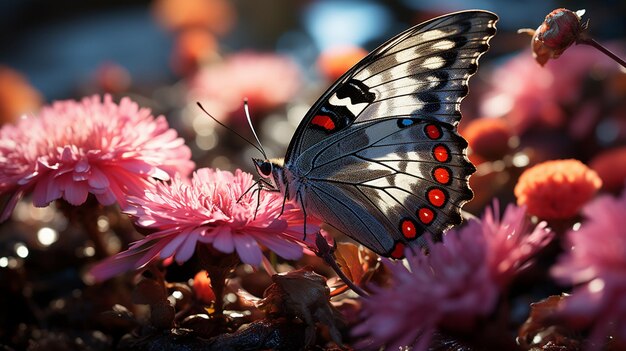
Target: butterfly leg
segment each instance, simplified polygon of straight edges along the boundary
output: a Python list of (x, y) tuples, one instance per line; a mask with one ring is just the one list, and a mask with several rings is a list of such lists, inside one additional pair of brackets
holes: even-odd
[(256, 188), (253, 192), (258, 190), (262, 187), (261, 184), (261, 179), (260, 179), (256, 181), (237, 199), (237, 203), (239, 203), (244, 196), (249, 193), (252, 189), (256, 187)]
[[(259, 186), (257, 188), (253, 190), (253, 194), (258, 191), (257, 196), (257, 204), (253, 218), (254, 219), (256, 219), (256, 217), (258, 210), (260, 206), (260, 202), (261, 190), (265, 189), (264, 190), (272, 192), (277, 192), (280, 190), (272, 188), (270, 183), (269, 183), (263, 179), (259, 179), (255, 184)], [(247, 190), (244, 194), (248, 192), (254, 185)], [(265, 187), (262, 185), (266, 185)], [(281, 213), (282, 215), (282, 211), (281, 209)]]
[(298, 201), (299, 203), (303, 213), (304, 226), (303, 229), (303, 239), (301, 240), (305, 241), (307, 236), (307, 220), (306, 207), (305, 207), (302, 195), (303, 194), (299, 191), (298, 190), (296, 197), (297, 195)]

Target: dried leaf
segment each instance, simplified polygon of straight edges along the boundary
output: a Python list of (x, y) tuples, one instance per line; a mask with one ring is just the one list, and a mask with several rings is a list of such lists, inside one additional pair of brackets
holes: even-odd
[(553, 295), (541, 301), (531, 304), (531, 310), (530, 315), (526, 321), (519, 330), (518, 337), (518, 341), (520, 345), (527, 349), (548, 350), (582, 350), (583, 342), (579, 336), (558, 322), (556, 315), (560, 305), (568, 296), (563, 296)]

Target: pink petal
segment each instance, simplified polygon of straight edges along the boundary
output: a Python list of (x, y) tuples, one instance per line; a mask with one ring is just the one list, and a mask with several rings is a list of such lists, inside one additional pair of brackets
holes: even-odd
[(81, 205), (86, 201), (89, 194), (88, 185), (84, 182), (69, 182), (68, 180), (69, 185), (65, 187), (64, 192), (64, 199), (69, 203), (75, 206)]
[(186, 237), (187, 236), (182, 233), (174, 236), (173, 237), (160, 253), (160, 258), (164, 259), (165, 258), (172, 256), (178, 250), (180, 245), (182, 244)]
[(109, 187), (109, 180), (105, 174), (99, 169), (94, 167), (91, 172), (91, 174), (88, 180), (88, 183), (90, 187), (97, 189), (105, 189)]
[(23, 190), (18, 190), (11, 194), (9, 199), (6, 203), (1, 215), (0, 216), (0, 223), (5, 221), (9, 218), (13, 211), (17, 203), (23, 196)]
[(197, 232), (192, 232), (186, 236), (186, 240), (176, 253), (175, 258), (176, 262), (180, 264), (190, 259), (195, 251), (196, 246), (197, 242), (198, 236)]
[(303, 251), (303, 247), (294, 242), (285, 240), (284, 238), (280, 238), (276, 236), (264, 235), (255, 236), (256, 240), (266, 246), (271, 250), (283, 258), (289, 260), (296, 260), (302, 257)]
[(61, 197), (62, 195), (61, 189), (57, 186), (52, 184), (52, 179), (47, 177), (43, 177), (37, 181), (33, 193), (33, 202), (35, 206), (40, 207), (44, 207), (48, 206), (50, 202), (57, 199)]
[(242, 262), (256, 266), (260, 265), (263, 256), (260, 248), (255, 240), (251, 237), (247, 235), (234, 235), (233, 237), (237, 252)]
[(232, 253), (235, 248), (235, 244), (233, 240), (233, 236), (230, 228), (225, 226), (221, 226), (216, 229), (215, 233), (208, 233), (215, 237), (213, 243), (213, 247), (218, 250), (224, 253)]
[(112, 191), (105, 191), (104, 193), (100, 194), (96, 194), (96, 197), (99, 203), (105, 206), (111, 205), (115, 203), (116, 199)]

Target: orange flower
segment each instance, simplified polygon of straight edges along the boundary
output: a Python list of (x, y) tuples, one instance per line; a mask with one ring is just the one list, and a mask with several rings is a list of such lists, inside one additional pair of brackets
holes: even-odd
[(193, 288), (197, 299), (208, 305), (214, 302), (216, 297), (211, 285), (211, 280), (208, 275), (207, 271), (202, 270), (195, 275), (193, 283)]
[(514, 190), (518, 205), (526, 205), (529, 213), (544, 219), (563, 219), (572, 217), (577, 214), (582, 206), (593, 197), (603, 183), (597, 173), (579, 161), (574, 159), (548, 161), (538, 164), (528, 169), (522, 173)]
[(327, 79), (333, 81), (337, 79), (367, 55), (367, 51), (360, 47), (347, 46), (343, 47), (336, 47), (325, 51), (319, 56), (317, 64), (320, 71)]
[(18, 72), (6, 66), (0, 66), (0, 125), (16, 121), (21, 115), (34, 112), (38, 110), (42, 103), (42, 96), (34, 87), (30, 85), (26, 78)]
[(156, 0), (153, 5), (153, 11), (155, 16), (161, 25), (167, 29), (174, 31), (192, 27), (198, 27), (205, 28), (216, 35), (222, 35), (228, 33), (234, 25), (236, 20), (236, 13), (231, 3), (227, 0), (187, 0), (183, 1), (173, 0)]
[(590, 165), (591, 168), (598, 173), (603, 183), (603, 187), (605, 190), (617, 193), (623, 188), (626, 183), (626, 147), (620, 147), (603, 152), (591, 160)]
[(99, 87), (105, 92), (114, 94), (118, 94), (128, 90), (132, 82), (132, 78), (129, 72), (125, 67), (113, 62), (105, 62), (97, 69), (96, 76), (96, 81)]
[(176, 37), (171, 58), (171, 65), (173, 70), (177, 73), (183, 76), (189, 75), (196, 72), (203, 62), (207, 62), (213, 56), (217, 54), (218, 44), (216, 38), (207, 30), (199, 28), (193, 28), (181, 31)]
[(511, 128), (506, 121), (500, 118), (480, 118), (471, 121), (461, 132), (468, 142), (470, 149), (470, 159), (474, 154), (478, 159), (493, 160), (497, 160), (501, 159), (511, 151), (510, 142), (513, 135)]

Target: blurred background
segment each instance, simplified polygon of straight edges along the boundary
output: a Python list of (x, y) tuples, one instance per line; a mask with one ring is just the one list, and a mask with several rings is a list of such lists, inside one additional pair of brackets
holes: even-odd
[(243, 99), (248, 98), (253, 122), (269, 157), (283, 157), (294, 130), (308, 109), (337, 78), (377, 46), (408, 27), (445, 13), (467, 9), (490, 9), (500, 17), (490, 51), (481, 58), (479, 73), (470, 80), (470, 94), (462, 103), (463, 118), (458, 131), (469, 141), (469, 157), (479, 170), (470, 180), (476, 198), (465, 207), (476, 214), (496, 196), (504, 203), (515, 201), (512, 190), (519, 175), (526, 167), (548, 159), (575, 158), (590, 165), (604, 181), (604, 190), (616, 193), (622, 189), (626, 175), (626, 76), (624, 69), (589, 46), (575, 46), (542, 67), (532, 59), (529, 35), (516, 33), (519, 28), (537, 28), (551, 10), (565, 6), (572, 10), (585, 9), (591, 35), (624, 57), (626, 30), (626, 1), (584, 1), (407, 0), (383, 1), (368, 0), (316, 1), (269, 0), (261, 2), (216, 0), (114, 0), (89, 2), (24, 0), (0, 2), (0, 124), (12, 123), (23, 114), (36, 114), (40, 107), (55, 100), (78, 99), (95, 94), (111, 94), (116, 101), (126, 95), (156, 115), (164, 115), (186, 140), (197, 166), (232, 170), (239, 168), (255, 174), (250, 158), (262, 156), (251, 146), (207, 117), (195, 103), (200, 102), (215, 118), (252, 140), (243, 109)]
[[(519, 28), (537, 28), (552, 9), (565, 6), (572, 10), (587, 9), (582, 21), (589, 20), (590, 34), (622, 54), (626, 35), (626, 1), (584, 1), (407, 0), (381, 1), (370, 0), (314, 1), (271, 0), (260, 2), (216, 0), (125, 0), (77, 2), (71, 1), (0, 1), (0, 122), (8, 124), (23, 114), (36, 113), (40, 106), (56, 100), (77, 99), (94, 94), (112, 94), (116, 101), (126, 95), (158, 115), (163, 114), (186, 140), (198, 166), (233, 170), (238, 168), (255, 173), (249, 158), (259, 156), (259, 152), (203, 114), (196, 104), (199, 100), (214, 117), (252, 139), (243, 110), (243, 98), (249, 99), (252, 119), (269, 157), (282, 157), (296, 127), (308, 109), (333, 81), (378, 45), (412, 25), (449, 12), (470, 9), (490, 9), (500, 17), (490, 51), (481, 58), (481, 70), (470, 82), (471, 94), (463, 101), (460, 131), (470, 142), (470, 157), (476, 165), (484, 164), (472, 181), (474, 187), (489, 186), (479, 191), (469, 210), (479, 211), (494, 195), (512, 199), (511, 183), (518, 178), (509, 172), (546, 159), (574, 157), (588, 163), (604, 151), (616, 152), (619, 159), (626, 158), (626, 149), (617, 151), (626, 141), (626, 80), (618, 65), (589, 47), (576, 46), (542, 68), (531, 58), (530, 36), (516, 33)], [(609, 157), (593, 168), (611, 178), (614, 160)], [(610, 189), (617, 192), (622, 186), (620, 176), (610, 179)]]
[[(514, 201), (513, 188), (521, 172), (529, 166), (548, 159), (576, 158), (589, 165), (602, 177), (604, 192), (620, 193), (626, 178), (626, 73), (618, 65), (590, 47), (574, 46), (542, 68), (531, 56), (529, 36), (516, 33), (519, 28), (537, 28), (553, 8), (585, 9), (591, 35), (625, 58), (626, 1), (474, 0), (321, 0), (317, 1), (293, 0), (236, 1), (218, 0), (94, 0), (90, 1), (0, 0), (0, 124), (14, 123), (22, 114), (36, 114), (40, 107), (55, 100), (78, 99), (95, 94), (112, 94), (116, 101), (126, 95), (156, 115), (164, 115), (186, 140), (197, 166), (254, 172), (250, 158), (262, 156), (256, 150), (202, 113), (195, 103), (199, 100), (216, 119), (252, 139), (243, 111), (243, 98), (249, 98), (252, 119), (269, 157), (282, 157), (296, 127), (308, 109), (333, 81), (379, 44), (411, 26), (444, 13), (467, 9), (493, 10), (500, 18), (490, 51), (481, 58), (479, 73), (470, 80), (470, 94), (462, 103), (463, 117), (459, 131), (470, 142), (470, 158), (478, 168), (470, 180), (476, 198), (464, 208), (477, 215), (497, 196), (503, 206)], [(38, 320), (64, 321), (73, 327), (84, 324), (89, 317), (125, 299), (132, 287), (109, 286), (109, 294), (87, 289), (83, 276), (85, 265), (95, 262), (93, 245), (78, 231), (72, 229), (54, 207), (36, 209), (26, 200), (16, 207), (12, 220), (0, 225), (0, 291), (0, 321), (16, 329), (22, 328), (22, 341), (30, 339), (29, 329), (16, 326)], [(98, 228), (118, 251), (127, 248), (114, 232), (134, 231), (128, 220), (111, 208)], [(99, 302), (95, 305), (77, 303), (82, 295)]]
[[(448, 12), (476, 8), (490, 10), (500, 15), (499, 33), (492, 43), (492, 50), (483, 58), (480, 79), (486, 79), (488, 68), (529, 47), (529, 37), (515, 33), (518, 28), (536, 28), (548, 12), (563, 5), (573, 10), (586, 7), (593, 35), (600, 40), (622, 39), (626, 31), (626, 3), (622, 1), (539, 1), (439, 0), (351, 1), (341, 0), (313, 1), (271, 0), (262, 2), (214, 0), (100, 1), (77, 2), (73, 1), (9, 0), (0, 2), (0, 110), (2, 121), (9, 121), (24, 113), (36, 111), (39, 105), (59, 99), (79, 98), (90, 94), (108, 92), (117, 95), (130, 95), (142, 105), (153, 108), (155, 114), (165, 113), (173, 125), (187, 130), (191, 143), (198, 150), (212, 150), (219, 142), (205, 135), (195, 140), (198, 131), (207, 135), (204, 124), (181, 114), (182, 101), (200, 101), (207, 104), (208, 111), (222, 120), (241, 109), (242, 88), (250, 100), (255, 122), (262, 118), (254, 111), (277, 112), (274, 108), (289, 105), (287, 110), (279, 110), (279, 120), (269, 117), (275, 136), (284, 137), (285, 119), (293, 126), (319, 94), (344, 70), (365, 53), (400, 31), (429, 18)], [(197, 78), (202, 68), (231, 63), (223, 58), (242, 53), (280, 54), (292, 60), (295, 65), (273, 65), (271, 58), (265, 62), (233, 60), (242, 66), (243, 73), (230, 76), (220, 67), (220, 77)], [(282, 155), (286, 140), (277, 146), (269, 139), (269, 149)], [(234, 100), (229, 107), (217, 100)], [(224, 160), (216, 166), (231, 168)], [(194, 105), (189, 113), (200, 115)], [(232, 88), (231, 96), (223, 89)]]

